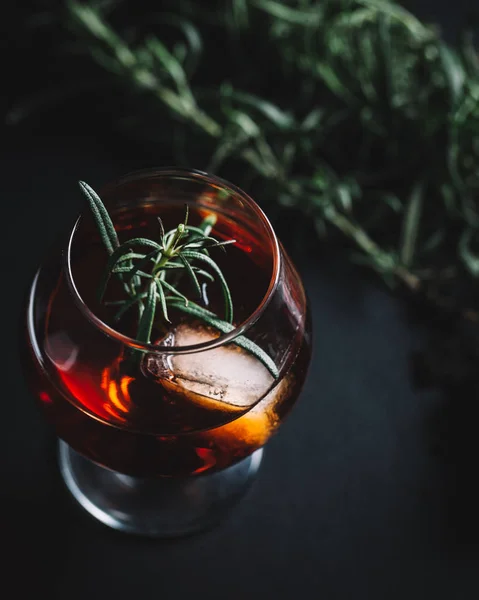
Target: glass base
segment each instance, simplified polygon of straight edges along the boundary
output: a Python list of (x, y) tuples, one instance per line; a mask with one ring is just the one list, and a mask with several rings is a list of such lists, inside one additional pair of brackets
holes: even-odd
[(182, 479), (159, 478), (151, 479), (128, 476), (102, 467), (79, 454), (64, 442), (59, 440), (59, 461), (61, 474), (69, 490), (78, 503), (97, 520), (112, 528), (129, 533), (158, 538), (169, 538), (190, 534), (211, 527), (222, 519), (247, 490), (254, 479), (262, 460), (263, 449), (257, 450), (250, 456), (222, 471)]

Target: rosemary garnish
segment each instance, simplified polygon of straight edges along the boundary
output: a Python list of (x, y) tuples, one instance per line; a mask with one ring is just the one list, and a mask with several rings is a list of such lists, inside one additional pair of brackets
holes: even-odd
[[(63, 14), (70, 43), (83, 50), (85, 62), (76, 70), (65, 64), (74, 84), (87, 72), (94, 81), (100, 67), (106, 88), (98, 92), (101, 103), (110, 88), (109, 114), (116, 107), (116, 125), (129, 142), (151, 143), (148, 153), (174, 148), (176, 164), (196, 164), (208, 172), (235, 178), (247, 192), (254, 184), (261, 188), (262, 203), (273, 221), (284, 213), (301, 229), (289, 239), (301, 246), (310, 234), (347, 240), (353, 261), (377, 272), (390, 287), (403, 286), (433, 306), (453, 310), (478, 321), (476, 290), (479, 273), (479, 67), (477, 20), (467, 18), (456, 44), (448, 44), (437, 25), (423, 22), (394, 0), (233, 0), (215, 3), (215, 11), (204, 10), (203, 3), (189, 0), (166, 0), (163, 9), (134, 22), (120, 8), (121, 2), (69, 1)], [(224, 47), (233, 60), (227, 62), (217, 48)], [(126, 101), (119, 106), (115, 100), (120, 88)], [(265, 71), (276, 84), (267, 85)]]
[[(101, 238), (109, 255), (103, 278), (98, 289), (98, 300), (102, 302), (111, 276), (117, 276), (123, 284), (127, 297), (107, 303), (118, 308), (114, 318), (117, 323), (125, 313), (136, 305), (138, 310), (137, 341), (151, 344), (151, 335), (159, 307), (162, 319), (170, 324), (169, 308), (176, 309), (195, 317), (222, 333), (229, 333), (235, 329), (233, 322), (233, 303), (228, 284), (220, 268), (210, 255), (209, 250), (236, 243), (233, 239), (220, 241), (210, 235), (216, 220), (215, 214), (208, 214), (199, 227), (188, 225), (189, 210), (187, 205), (184, 221), (165, 233), (162, 221), (158, 216), (159, 232), (159, 241), (138, 237), (120, 243), (112, 221), (106, 208), (97, 193), (85, 182), (79, 181), (80, 188), (87, 199)], [(224, 304), (224, 319), (189, 299), (177, 288), (181, 275), (187, 275), (199, 300), (203, 298), (202, 282), (218, 282), (221, 288)], [(244, 336), (237, 336), (232, 342), (247, 351), (261, 361), (275, 379), (279, 376), (278, 369), (269, 355), (253, 342)]]

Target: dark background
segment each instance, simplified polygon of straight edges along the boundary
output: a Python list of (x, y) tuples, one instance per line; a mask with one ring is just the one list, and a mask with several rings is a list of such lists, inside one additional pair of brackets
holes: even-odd
[[(254, 487), (228, 520), (211, 532), (172, 542), (143, 540), (118, 534), (91, 520), (69, 499), (57, 472), (54, 436), (36, 410), (24, 384), (18, 356), (22, 299), (41, 254), (81, 205), (76, 183), (81, 178), (96, 186), (139, 166), (140, 150), (119, 140), (106, 122), (88, 121), (79, 107), (78, 113), (56, 121), (48, 115), (2, 132), (0, 192), (2, 205), (3, 389), (0, 446), (0, 539), (4, 550), (0, 565), (0, 596), (13, 584), (12, 597), (89, 598), (178, 598), (241, 599), (315, 597), (327, 600), (456, 598), (465, 600), (479, 597), (479, 496), (476, 490), (478, 408), (468, 386), (441, 390), (422, 390), (415, 387), (411, 369), (415, 352), (422, 349), (429, 335), (404, 305), (345, 261), (338, 249), (316, 245), (309, 255), (296, 249), (285, 234), (285, 241), (300, 269), (311, 301), (315, 335), (312, 367), (301, 399), (277, 436), (267, 445), (264, 462)], [(48, 47), (31, 48), (15, 31), (24, 7), (3, 23), (6, 66), (3, 99), (7, 105), (56, 70), (42, 62)], [(471, 2), (434, 2), (408, 3), (420, 17), (439, 22), (451, 41)], [(162, 165), (168, 157), (152, 155), (141, 160)], [(33, 61), (45, 67), (38, 70), (25, 69)]]

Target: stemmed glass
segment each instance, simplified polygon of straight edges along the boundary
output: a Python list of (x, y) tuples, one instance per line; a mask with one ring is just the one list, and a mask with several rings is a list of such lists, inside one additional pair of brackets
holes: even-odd
[[(108, 259), (88, 209), (82, 212), (60, 244), (54, 246), (42, 260), (32, 282), (26, 307), (24, 346), (26, 376), (42, 411), (58, 436), (59, 468), (67, 487), (78, 503), (100, 522), (121, 531), (154, 537), (174, 537), (203, 529), (221, 520), (250, 486), (261, 463), (263, 447), (284, 420), (302, 389), (310, 359), (311, 326), (307, 300), (299, 275), (259, 206), (243, 191), (220, 178), (196, 171), (181, 169), (160, 169), (136, 172), (106, 186), (99, 193), (112, 218), (118, 237), (155, 236), (160, 216), (165, 225), (175, 223), (187, 204), (191, 226), (198, 226), (206, 215), (214, 215), (214, 233), (218, 239), (235, 239), (235, 244), (218, 256), (235, 304), (235, 320), (229, 331), (220, 331), (187, 315), (180, 316), (168, 331), (163, 322), (150, 343), (142, 343), (112, 323), (108, 307), (97, 304), (96, 292)], [(218, 301), (214, 285), (205, 288), (203, 299), (212, 309)], [(263, 362), (238, 342), (247, 339), (269, 359)], [(132, 365), (132, 353), (138, 358)]]

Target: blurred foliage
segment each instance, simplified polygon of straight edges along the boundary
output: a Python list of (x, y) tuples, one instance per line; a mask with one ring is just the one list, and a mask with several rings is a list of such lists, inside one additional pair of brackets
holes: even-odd
[(10, 107), (6, 120), (13, 125), (39, 110), (40, 105), (88, 90), (89, 98), (127, 135), (157, 147), (173, 148), (177, 164), (202, 168), (230, 178), (252, 194), (274, 219), (284, 213), (295, 215), (301, 228), (318, 236), (344, 239), (353, 260), (377, 272), (388, 285), (409, 291), (444, 309), (475, 319), (479, 298), (476, 281), (479, 274), (479, 57), (474, 44), (474, 31), (464, 31), (455, 47), (446, 44), (436, 26), (424, 24), (399, 4), (385, 0), (218, 0), (207, 4), (188, 0), (165, 1), (161, 10), (147, 12), (125, 0), (68, 1), (55, 10), (40, 10), (29, 17), (29, 31), (57, 31), (57, 53), (68, 56), (68, 70), (57, 85)]

